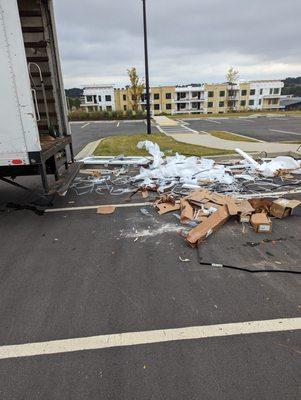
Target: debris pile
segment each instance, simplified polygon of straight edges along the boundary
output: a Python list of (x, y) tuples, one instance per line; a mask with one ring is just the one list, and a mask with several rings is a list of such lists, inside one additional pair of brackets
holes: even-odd
[(224, 224), (232, 217), (236, 218), (242, 223), (250, 223), (256, 232), (261, 233), (270, 233), (272, 230), (272, 223), (270, 216), (278, 218), (282, 218), (290, 216), (295, 208), (301, 204), (301, 201), (294, 200), (280, 199), (273, 201), (262, 199), (244, 200), (240, 200), (232, 196), (221, 194), (204, 189), (192, 192), (191, 194), (180, 199), (178, 203), (171, 199), (166, 199), (166, 196), (156, 202), (156, 206), (161, 214), (180, 209), (180, 221), (184, 224), (195, 225), (187, 234), (182, 233), (188, 243), (193, 247), (200, 243), (213, 233)]
[(229, 164), (219, 164), (214, 161), (215, 160), (195, 157), (186, 157), (177, 153), (175, 156), (165, 157), (158, 145), (148, 141), (138, 143), (137, 147), (146, 149), (153, 156), (153, 163), (147, 168), (141, 167), (139, 174), (132, 179), (135, 181), (140, 181), (140, 186), (151, 189), (155, 189), (162, 193), (180, 184), (183, 189), (196, 189), (205, 186), (215, 186), (215, 189), (219, 186), (222, 191), (229, 192), (239, 192), (243, 190), (243, 183), (258, 180), (262, 180), (262, 177), (270, 178), (287, 174), (301, 174), (301, 162), (291, 157), (280, 156), (272, 159), (267, 159), (261, 164), (240, 149), (236, 149), (236, 152), (242, 156), (244, 160)]
[[(119, 157), (119, 164), (122, 168), (102, 170), (98, 172), (94, 170), (89, 171), (91, 176), (77, 179), (72, 187), (78, 194), (93, 193), (101, 194), (108, 193), (115, 195), (130, 193), (130, 197), (139, 192), (143, 199), (150, 198), (160, 215), (172, 212), (186, 228), (180, 232), (185, 239), (192, 247), (196, 246), (212, 234), (230, 219), (234, 218), (242, 224), (248, 224), (258, 233), (272, 233), (272, 218), (282, 218), (290, 216), (301, 201), (278, 198), (275, 190), (279, 188), (293, 189), (301, 184), (301, 161), (293, 158), (283, 156), (256, 160), (241, 150), (235, 150), (243, 158), (219, 163), (212, 159), (200, 158), (192, 156), (188, 157), (178, 154), (165, 157), (158, 144), (148, 141), (138, 142), (137, 148), (144, 148), (151, 154), (151, 158), (142, 157), (139, 173), (137, 174), (137, 157), (133, 165), (127, 158)], [(108, 214), (114, 212), (114, 208), (106, 206), (98, 209), (98, 214)], [(113, 161), (114, 168), (118, 163), (114, 156)], [(276, 197), (276, 200), (267, 200), (266, 197)], [(107, 164), (99, 161), (103, 165), (110, 165), (109, 161), (106, 157)], [(147, 210), (141, 209), (142, 213), (146, 215)], [(91, 160), (87, 164), (93, 164)]]

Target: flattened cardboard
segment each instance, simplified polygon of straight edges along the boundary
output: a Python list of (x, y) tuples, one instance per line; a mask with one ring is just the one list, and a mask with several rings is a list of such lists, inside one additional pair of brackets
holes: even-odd
[(281, 219), (289, 216), (293, 214), (294, 209), (300, 205), (301, 201), (297, 200), (292, 200), (280, 198), (274, 201), (273, 202), (270, 209), (270, 215)]
[(272, 231), (272, 222), (268, 216), (263, 212), (261, 213), (256, 213), (251, 216), (251, 221), (250, 219), (251, 224), (256, 232), (259, 233), (271, 233)]
[(169, 212), (179, 210), (180, 208), (180, 204), (164, 203), (161, 203), (156, 205), (159, 211), (157, 212), (161, 215), (165, 214)]
[(227, 221), (230, 217), (227, 206), (224, 206), (216, 212), (212, 214), (205, 220), (201, 224), (189, 231), (188, 236), (187, 234), (186, 241), (193, 247), (199, 243), (204, 240), (221, 226)]
[(188, 197), (187, 195), (187, 200), (198, 201), (198, 202), (202, 202), (202, 200), (207, 199), (205, 198), (209, 199), (211, 194), (211, 193), (209, 190), (205, 189), (201, 190), (199, 190), (192, 192)]
[(105, 215), (114, 213), (114, 212), (116, 208), (115, 206), (108, 205), (106, 206), (102, 206), (98, 207), (97, 212), (99, 214)]

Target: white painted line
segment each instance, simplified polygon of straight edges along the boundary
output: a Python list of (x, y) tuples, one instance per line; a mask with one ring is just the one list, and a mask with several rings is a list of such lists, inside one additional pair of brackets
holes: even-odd
[(50, 341), (37, 343), (3, 346), (0, 347), (0, 359), (8, 359), (26, 357), (39, 356), (80, 351), (95, 350), (118, 347), (133, 346), (158, 343), (192, 340), (197, 340), (215, 337), (221, 337), (237, 335), (246, 335), (264, 333), (291, 331), (301, 330), (301, 318), (287, 318), (262, 321), (255, 321), (213, 325), (188, 327), (172, 329), (136, 332), (107, 335)]
[(217, 124), (221, 124), (221, 122), (219, 121), (213, 120), (208, 118), (207, 121), (212, 122)]
[(151, 202), (142, 202), (140, 203), (118, 204), (112, 204), (108, 205), (106, 204), (87, 206), (72, 207), (60, 208), (46, 209), (45, 212), (48, 213), (60, 212), (73, 211), (87, 210), (92, 209), (96, 209), (102, 206), (112, 206), (118, 208), (123, 208), (140, 207), (144, 206), (153, 205), (153, 203)]
[(198, 135), (198, 131), (192, 129), (187, 126), (183, 125), (181, 125), (184, 129), (185, 130), (192, 131), (190, 132), (197, 133)]
[(117, 129), (119, 127), (120, 123), (119, 121), (117, 124)]
[(253, 123), (256, 121), (252, 120), (243, 118), (240, 117), (240, 120)]
[(295, 194), (299, 194), (301, 193), (301, 189), (291, 189), (293, 190), (281, 191), (276, 192), (272, 191), (258, 193), (248, 194), (243, 195), (239, 194), (234, 197), (237, 197), (239, 199), (246, 199), (261, 198), (265, 198), (267, 197), (272, 198), (276, 198), (287, 195)]
[(293, 132), (280, 130), (270, 129), (268, 129), (272, 132), (283, 133), (291, 134), (299, 136), (301, 135), (301, 131), (300, 133)]
[(87, 123), (82, 126), (81, 125), (81, 129), (85, 128), (86, 126), (90, 125), (90, 122)]
[(268, 119), (271, 121), (274, 120), (288, 121), (288, 119), (284, 117), (284, 118), (273, 117)]

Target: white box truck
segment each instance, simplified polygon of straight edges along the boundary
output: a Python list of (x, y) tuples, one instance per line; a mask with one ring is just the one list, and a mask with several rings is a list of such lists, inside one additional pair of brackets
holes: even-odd
[[(21, 185), (15, 181), (15, 177), (27, 175), (40, 175), (45, 193), (63, 193), (76, 175), (80, 166), (74, 162), (71, 137), (67, 117), (66, 102), (59, 57), (53, 7), (53, 0), (0, 0), (0, 180), (16, 185)], [(48, 174), (54, 175), (56, 183), (50, 188)]]

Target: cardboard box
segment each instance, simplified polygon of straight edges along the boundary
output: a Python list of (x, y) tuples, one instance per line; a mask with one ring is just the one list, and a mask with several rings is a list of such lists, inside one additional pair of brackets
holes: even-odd
[(270, 215), (281, 219), (289, 216), (293, 214), (294, 209), (300, 205), (301, 201), (297, 200), (290, 200), (281, 198), (274, 201), (271, 206), (270, 211)]
[(256, 213), (251, 216), (251, 221), (250, 219), (251, 224), (256, 232), (259, 233), (271, 233), (272, 231), (272, 222), (268, 216), (264, 213)]

